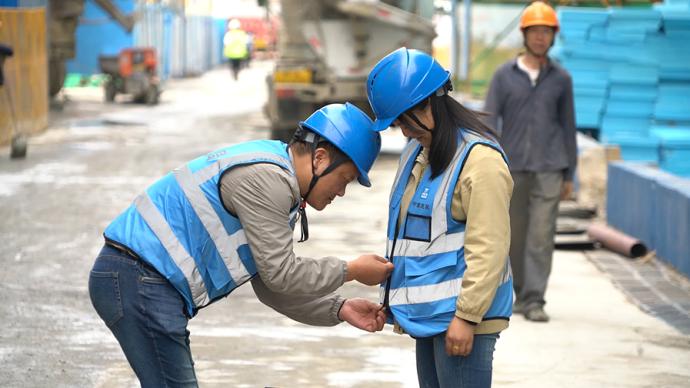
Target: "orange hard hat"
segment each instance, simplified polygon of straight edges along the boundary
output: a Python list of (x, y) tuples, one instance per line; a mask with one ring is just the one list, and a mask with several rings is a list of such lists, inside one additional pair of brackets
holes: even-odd
[(522, 14), (520, 22), (520, 28), (523, 30), (528, 27), (541, 25), (542, 26), (549, 26), (554, 28), (557, 32), (559, 28), (559, 22), (555, 10), (549, 5), (541, 1), (536, 1), (526, 7)]

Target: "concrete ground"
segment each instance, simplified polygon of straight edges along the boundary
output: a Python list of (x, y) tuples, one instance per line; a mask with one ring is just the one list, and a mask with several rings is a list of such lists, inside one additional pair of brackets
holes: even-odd
[[(92, 309), (87, 292), (88, 271), (102, 243), (101, 234), (106, 224), (129, 204), (134, 196), (160, 175), (194, 157), (230, 143), (267, 137), (268, 129), (260, 108), (266, 97), (263, 79), (271, 64), (254, 63), (235, 84), (226, 68), (212, 71), (199, 78), (169, 81), (160, 106), (150, 108), (120, 100), (115, 105), (103, 105), (100, 89), (68, 89), (65, 111), (52, 117), (50, 130), (30, 140), (27, 160), (9, 161), (9, 148), (0, 148), (0, 237), (0, 301), (0, 314), (4, 324), (0, 334), (0, 387), (130, 387), (139, 386), (115, 340)], [(553, 320), (546, 324), (531, 323), (516, 315), (497, 343), (494, 366), (494, 387), (690, 387), (690, 337), (641, 310), (582, 252), (556, 252), (546, 308)], [(248, 285), (201, 312), (190, 324), (192, 347), (200, 387), (417, 387), (412, 339), (392, 333), (390, 326), (381, 333), (369, 334), (342, 324), (332, 328), (314, 328), (291, 321), (259, 303)], [(309, 209), (311, 240), (296, 247), (299, 254), (310, 256), (335, 255), (349, 260), (364, 252), (384, 252), (387, 197), (397, 162), (394, 156), (379, 158), (371, 175), (374, 188), (348, 187), (348, 193), (322, 212)], [(341, 289), (342, 294), (377, 299), (378, 289), (349, 283)]]

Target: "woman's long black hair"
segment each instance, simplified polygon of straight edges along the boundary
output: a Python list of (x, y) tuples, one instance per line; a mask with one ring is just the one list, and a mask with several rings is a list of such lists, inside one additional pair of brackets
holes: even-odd
[(429, 164), (431, 168), (432, 178), (439, 176), (450, 164), (457, 150), (459, 129), (467, 130), (493, 141), (497, 141), (497, 132), (481, 121), (479, 117), (486, 114), (468, 109), (448, 94), (451, 89), (450, 82), (441, 89), (433, 94), (426, 101), (431, 104), (433, 118), (435, 124), (432, 134), (432, 139), (429, 154)]

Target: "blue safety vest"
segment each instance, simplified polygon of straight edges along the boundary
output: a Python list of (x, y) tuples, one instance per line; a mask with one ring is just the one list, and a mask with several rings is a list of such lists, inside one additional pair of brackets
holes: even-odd
[[(134, 203), (111, 223), (104, 232), (106, 239), (122, 245), (134, 252), (143, 260), (151, 265), (177, 289), (184, 299), (189, 316), (194, 316), (199, 309), (228, 294), (257, 274), (257, 269), (240, 220), (225, 209), (220, 196), (220, 180), (224, 173), (234, 167), (258, 163), (273, 163), (294, 174), (286, 144), (278, 141), (261, 140), (239, 144), (218, 150), (193, 160), (169, 173), (149, 187), (135, 199)], [(294, 228), (298, 207), (294, 206), (290, 216), (290, 227)]]
[[(466, 267), (464, 255), (464, 243), (465, 223), (453, 219), (451, 208), (454, 189), (470, 150), (477, 144), (484, 144), (496, 149), (505, 157), (501, 148), (497, 144), (465, 131), (459, 131), (458, 147), (452, 162), (441, 175), (431, 180), (431, 168), (426, 168), (411, 200), (405, 217), (398, 223), (402, 197), (417, 156), (421, 150), (421, 144), (415, 140), (410, 141), (403, 152), (390, 198), (388, 229), (387, 257), (395, 266), (389, 282), (388, 303), (394, 319), (404, 331), (414, 337), (429, 337), (446, 331), (455, 313), (457, 299), (460, 293), (462, 280)], [(507, 257), (504, 268), (493, 302), (482, 320), (497, 319), (508, 319), (512, 313), (513, 291), (510, 263)], [(381, 288), (382, 303), (385, 303), (386, 283)]]

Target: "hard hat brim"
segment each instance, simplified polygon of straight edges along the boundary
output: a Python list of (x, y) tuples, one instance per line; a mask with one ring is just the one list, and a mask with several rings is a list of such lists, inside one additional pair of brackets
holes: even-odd
[(358, 169), (360, 174), (358, 178), (358, 181), (362, 186), (367, 187), (371, 187), (371, 183), (368, 177), (363, 171), (359, 170), (359, 166)]
[(385, 130), (388, 129), (396, 118), (388, 118), (386, 119), (377, 119), (374, 121), (372, 129), (375, 131), (380, 132)]

